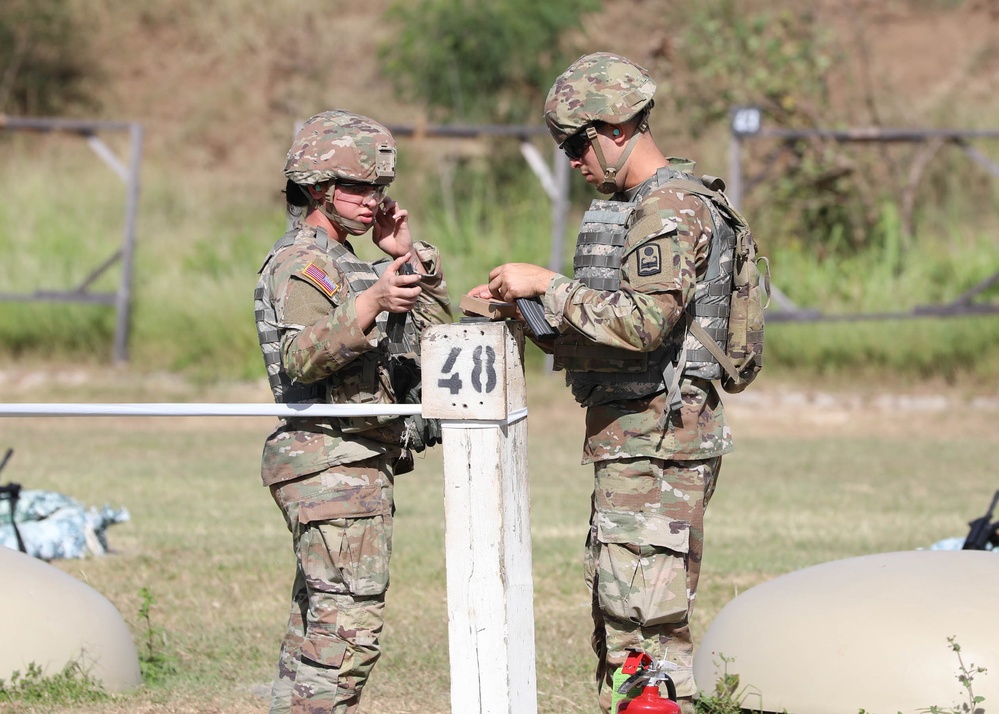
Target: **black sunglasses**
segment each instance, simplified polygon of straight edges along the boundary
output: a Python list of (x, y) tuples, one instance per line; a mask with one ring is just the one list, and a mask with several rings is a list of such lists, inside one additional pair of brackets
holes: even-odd
[(561, 148), (570, 160), (580, 160), (585, 152), (587, 147), (590, 143), (590, 139), (586, 131), (587, 127), (583, 127), (576, 133), (569, 137), (561, 144)]

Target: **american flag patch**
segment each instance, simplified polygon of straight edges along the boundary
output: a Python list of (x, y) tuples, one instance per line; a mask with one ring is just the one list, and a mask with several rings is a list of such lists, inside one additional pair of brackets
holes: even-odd
[(302, 271), (302, 275), (315, 285), (325, 294), (331, 298), (339, 291), (340, 286), (333, 283), (329, 275), (323, 270), (314, 264), (310, 262), (308, 266)]

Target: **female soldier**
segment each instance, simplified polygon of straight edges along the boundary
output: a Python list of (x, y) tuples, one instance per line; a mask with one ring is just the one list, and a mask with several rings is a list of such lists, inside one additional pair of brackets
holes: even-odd
[[(284, 169), (289, 212), (298, 218), (293, 229), (280, 239), (263, 262), (255, 295), (256, 321), (270, 385), (278, 403), (398, 404), (418, 378), (411, 350), (424, 326), (451, 321), (449, 301), (437, 249), (411, 238), (406, 211), (384, 193), (395, 176), (396, 145), (388, 129), (369, 118), (337, 109), (313, 116), (296, 135)], [(283, 418), (263, 446), (262, 477), (282, 511), (292, 536), (297, 562), (290, 617), (272, 693), (271, 712), (354, 712), (364, 684), (378, 658), (391, 550), (394, 475), (408, 455), (403, 419), (383, 417)], [(348, 239), (371, 229), (373, 243), (389, 257), (371, 265), (354, 254)], [(403, 338), (388, 339), (386, 313), (409, 313)]]

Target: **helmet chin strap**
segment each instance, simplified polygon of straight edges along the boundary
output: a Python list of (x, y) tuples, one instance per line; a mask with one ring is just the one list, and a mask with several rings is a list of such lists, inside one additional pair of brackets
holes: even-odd
[(358, 236), (364, 234), (371, 226), (355, 220), (346, 218), (339, 213), (336, 209), (333, 201), (336, 184), (333, 182), (327, 190), (322, 200), (317, 202), (317, 207), (319, 211), (329, 219), (332, 223), (341, 227), (351, 235)]
[(592, 125), (586, 128), (586, 134), (595, 153), (603, 173), (603, 179), (597, 187), (598, 191), (605, 194), (613, 194), (624, 190), (617, 173), (623, 168), (644, 128), (644, 124), (632, 134), (616, 166), (612, 167), (608, 166), (598, 139), (598, 133)]

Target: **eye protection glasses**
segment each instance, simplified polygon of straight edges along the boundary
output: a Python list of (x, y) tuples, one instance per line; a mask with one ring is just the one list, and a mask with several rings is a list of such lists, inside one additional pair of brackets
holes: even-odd
[(586, 126), (579, 131), (566, 139), (560, 147), (570, 160), (581, 160), (582, 157), (590, 143), (590, 139), (586, 131)]
[(380, 203), (383, 199), (387, 190), (387, 186), (367, 183), (339, 181), (334, 185), (345, 193), (365, 200), (372, 196), (374, 197), (376, 202)]

